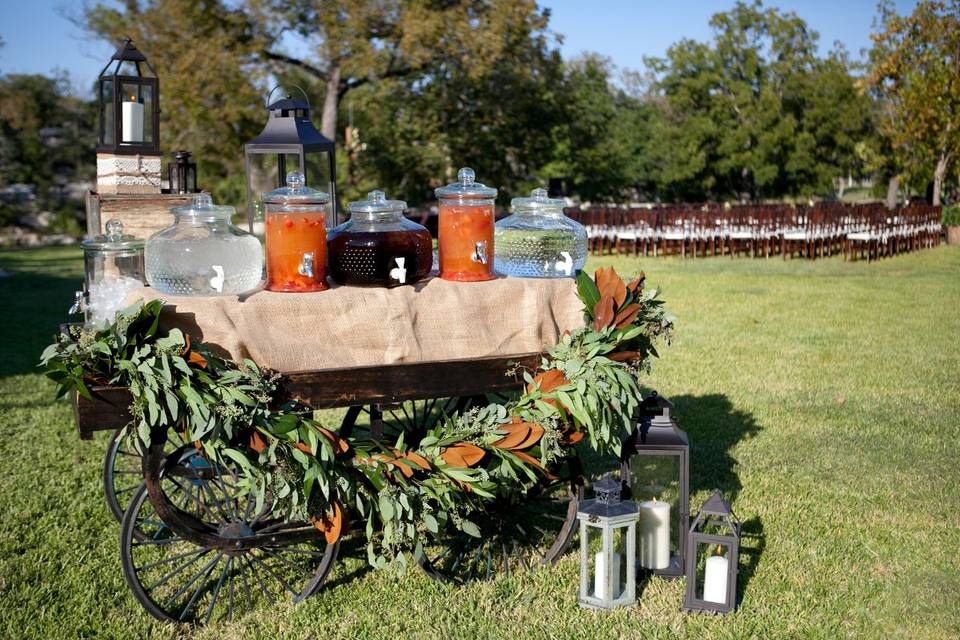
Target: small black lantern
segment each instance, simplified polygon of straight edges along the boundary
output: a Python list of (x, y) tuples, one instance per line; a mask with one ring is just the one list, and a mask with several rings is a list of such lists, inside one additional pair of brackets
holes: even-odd
[(160, 155), (159, 134), (159, 82), (154, 70), (142, 52), (138, 50), (129, 38), (113, 55), (110, 62), (104, 67), (98, 79), (98, 153), (109, 153), (117, 155)]
[(738, 559), (741, 530), (741, 524), (720, 492), (716, 491), (703, 505), (691, 524), (689, 531), (687, 553), (688, 562), (686, 592), (684, 607), (685, 611), (703, 611), (719, 613), (728, 613), (736, 608)]
[[(269, 117), (264, 129), (256, 138), (245, 144), (245, 164), (247, 180), (247, 196), (248, 222), (252, 233), (254, 220), (261, 205), (260, 198), (261, 194), (272, 189), (286, 186), (286, 175), (297, 170), (305, 176), (305, 184), (319, 188), (324, 182), (319, 174), (323, 165), (327, 164), (328, 193), (331, 199), (326, 212), (326, 226), (330, 228), (338, 224), (337, 212), (335, 144), (320, 133), (310, 119), (310, 105), (305, 93), (300, 89), (304, 99), (294, 98), (289, 95), (270, 104), (270, 98), (279, 87), (275, 87), (267, 97)], [(263, 183), (264, 179), (271, 181), (271, 187)], [(312, 162), (316, 157), (320, 163)], [(290, 166), (292, 160), (296, 165)]]
[(168, 164), (168, 170), (169, 192), (175, 194), (198, 193), (197, 180), (197, 170), (196, 163), (191, 160), (191, 154), (189, 151), (182, 150), (171, 153), (171, 155), (174, 160)]
[(640, 568), (667, 578), (677, 578), (684, 575), (685, 566), (684, 561), (689, 518), (689, 445), (687, 434), (679, 429), (671, 417), (672, 403), (653, 392), (641, 405), (638, 425), (633, 434), (624, 441), (622, 449), (621, 475), (627, 482), (631, 498), (638, 503), (640, 514), (638, 555)]

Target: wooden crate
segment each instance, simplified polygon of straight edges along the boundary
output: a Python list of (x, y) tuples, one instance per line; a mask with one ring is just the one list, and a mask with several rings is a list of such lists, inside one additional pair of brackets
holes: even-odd
[(191, 203), (195, 194), (103, 194), (96, 191), (89, 191), (87, 199), (87, 234), (91, 237), (105, 232), (104, 226), (108, 220), (116, 218), (124, 223), (124, 232), (146, 240), (155, 233), (173, 224), (174, 216), (170, 212), (171, 208)]

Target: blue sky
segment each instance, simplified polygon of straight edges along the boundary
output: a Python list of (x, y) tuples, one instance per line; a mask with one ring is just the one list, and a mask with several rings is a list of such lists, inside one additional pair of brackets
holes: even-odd
[[(584, 51), (593, 51), (609, 57), (620, 67), (640, 69), (644, 55), (662, 56), (671, 44), (683, 37), (706, 41), (710, 35), (708, 20), (713, 13), (731, 8), (733, 0), (692, 1), (686, 0), (545, 0), (540, 3), (552, 9), (551, 30), (563, 35), (562, 51), (565, 57), (573, 57)], [(77, 89), (88, 87), (116, 47), (89, 38), (65, 16), (80, 9), (82, 3), (63, 0), (0, 0), (0, 36), (6, 44), (0, 51), (0, 73), (47, 73), (59, 68), (67, 71)], [(869, 37), (876, 4), (874, 0), (769, 0), (766, 4), (795, 12), (821, 35), (821, 49), (829, 49), (835, 41), (842, 42), (855, 59), (870, 44)], [(916, 5), (914, 1), (896, 0), (898, 12), (907, 13)]]

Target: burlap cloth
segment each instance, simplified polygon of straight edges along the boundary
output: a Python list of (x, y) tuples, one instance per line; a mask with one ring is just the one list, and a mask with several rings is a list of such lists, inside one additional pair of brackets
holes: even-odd
[(245, 297), (180, 297), (163, 295), (148, 287), (130, 296), (166, 300), (161, 318), (164, 328), (178, 327), (236, 361), (248, 357), (259, 365), (283, 372), (292, 372), (454, 359), (506, 356), (546, 350), (554, 345), (565, 330), (583, 326), (583, 310), (573, 279), (537, 279), (503, 278), (485, 282), (457, 283), (431, 278), (416, 285), (391, 289), (338, 287), (324, 292), (296, 294), (261, 291)]

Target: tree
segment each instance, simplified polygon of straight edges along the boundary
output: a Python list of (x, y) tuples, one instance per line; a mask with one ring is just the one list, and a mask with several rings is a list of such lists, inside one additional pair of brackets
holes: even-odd
[(823, 60), (816, 56), (817, 35), (797, 15), (766, 8), (758, 1), (751, 4), (737, 3), (731, 11), (715, 14), (710, 22), (715, 34), (711, 44), (682, 40), (669, 49), (666, 58), (646, 61), (658, 77), (657, 90), (663, 101), (665, 118), (660, 129), (664, 147), (672, 150), (662, 166), (660, 183), (675, 196), (690, 198), (733, 198), (743, 200), (832, 193), (834, 178), (847, 173), (856, 162), (856, 141), (868, 128), (869, 122), (842, 51), (833, 51)]
[(870, 53), (870, 68), (864, 85), (881, 99), (883, 107), (881, 123), (883, 133), (889, 138), (901, 168), (909, 175), (916, 176), (933, 167), (933, 203), (939, 206), (944, 180), (950, 167), (955, 165), (960, 141), (960, 2), (953, 0), (948, 2), (924, 0), (918, 3), (911, 15), (904, 17), (898, 16), (889, 2), (880, 4), (880, 31), (871, 35), (874, 45)]

